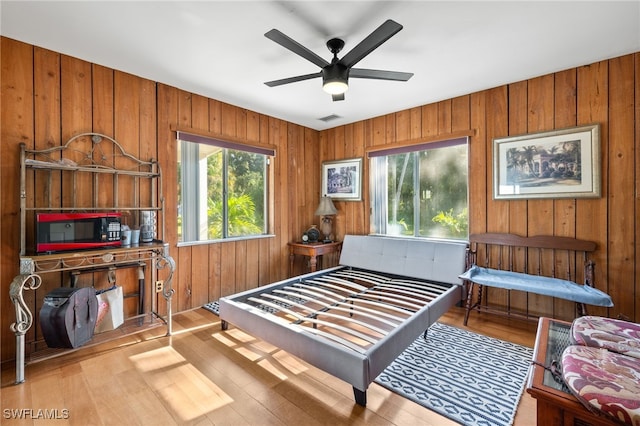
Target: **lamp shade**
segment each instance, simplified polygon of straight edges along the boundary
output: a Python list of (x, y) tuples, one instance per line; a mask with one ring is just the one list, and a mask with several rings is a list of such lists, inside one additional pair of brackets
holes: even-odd
[(334, 205), (330, 197), (324, 196), (320, 197), (320, 202), (315, 212), (315, 216), (324, 216), (333, 215), (337, 214), (337, 210)]

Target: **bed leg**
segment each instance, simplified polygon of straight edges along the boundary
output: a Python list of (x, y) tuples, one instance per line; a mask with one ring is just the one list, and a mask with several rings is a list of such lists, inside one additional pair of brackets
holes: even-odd
[(221, 320), (221, 328), (224, 332), (225, 331), (228, 329), (228, 322), (224, 320)]
[(353, 387), (355, 402), (359, 405), (366, 407), (366, 391), (362, 391), (354, 387)]

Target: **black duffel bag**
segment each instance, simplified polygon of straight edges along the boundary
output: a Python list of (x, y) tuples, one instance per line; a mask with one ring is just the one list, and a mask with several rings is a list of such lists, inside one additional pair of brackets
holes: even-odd
[(77, 348), (92, 339), (96, 323), (98, 306), (94, 287), (62, 287), (53, 290), (45, 296), (43, 305), (40, 311), (40, 324), (46, 344), (51, 348)]

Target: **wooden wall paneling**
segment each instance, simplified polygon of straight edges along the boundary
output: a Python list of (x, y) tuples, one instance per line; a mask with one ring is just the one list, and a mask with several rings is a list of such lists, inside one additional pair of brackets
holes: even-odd
[(452, 99), (447, 100), (438, 102), (438, 134), (447, 134), (451, 132), (452, 124)]
[(236, 115), (239, 108), (233, 106), (226, 103), (221, 103), (221, 115), (220, 119), (221, 125), (221, 133), (227, 136), (236, 137), (237, 133), (237, 119)]
[(386, 122), (387, 120), (385, 116), (381, 116), (370, 119), (371, 125), (371, 138), (372, 136), (371, 145), (375, 146), (383, 144), (388, 143), (386, 135)]
[[(304, 164), (304, 147), (294, 143), (298, 140), (303, 140), (303, 133), (301, 128), (290, 123), (287, 127), (287, 140), (289, 156), (287, 167), (288, 178), (290, 182), (304, 182), (303, 166)], [(303, 202), (304, 198), (304, 185), (292, 185), (293, 191), (289, 191), (288, 208), (289, 212), (295, 212), (287, 222), (287, 234), (292, 236), (291, 241), (298, 240), (297, 236), (301, 234), (305, 228), (300, 218), (304, 218), (304, 214), (306, 207)]]
[(183, 246), (176, 249), (179, 254), (174, 260), (176, 260), (176, 270), (180, 271), (178, 278), (173, 280), (173, 287), (175, 291), (172, 302), (173, 302), (177, 312), (183, 311), (191, 308), (191, 288), (193, 280), (193, 271), (192, 267), (193, 263), (192, 253), (195, 246)]
[(438, 104), (432, 103), (421, 107), (421, 136), (426, 138), (437, 135), (438, 129)]
[[(62, 139), (64, 143), (76, 134), (92, 131), (92, 68), (88, 62), (62, 55), (61, 60), (61, 92), (62, 108), (61, 119)], [(70, 207), (92, 207), (93, 189), (90, 181), (83, 179), (77, 179), (74, 191), (66, 191), (63, 195), (63, 205)], [(70, 159), (79, 162), (83, 159), (81, 152), (88, 152), (91, 148), (91, 141), (82, 141), (76, 147), (81, 151), (74, 157), (71, 152)], [(74, 188), (70, 174), (63, 174), (63, 188)]]
[[(174, 277), (173, 284), (174, 293), (173, 300), (178, 312), (190, 307), (190, 286), (192, 282), (191, 272), (192, 252), (191, 246), (179, 247), (176, 251), (180, 254), (174, 259), (176, 262), (176, 270), (182, 271)], [(188, 128), (193, 127), (193, 117), (194, 113), (193, 106), (193, 94), (182, 90), (178, 90), (177, 103), (177, 109), (178, 125)], [(168, 163), (168, 167), (172, 169), (176, 169), (177, 159), (177, 144), (176, 135), (172, 132), (173, 149), (169, 152)], [(167, 182), (177, 183), (177, 173), (170, 181), (167, 177)], [(177, 222), (173, 221), (172, 227), (177, 228)], [(177, 194), (174, 202), (177, 202)], [(202, 123), (202, 118), (200, 118), (200, 123)]]
[[(140, 149), (139, 154), (141, 159), (148, 160), (153, 159), (158, 161), (157, 126), (157, 98), (156, 83), (142, 78), (141, 82), (139, 122), (140, 136)], [(165, 176), (163, 174), (162, 191), (160, 193), (159, 182), (155, 182), (155, 187), (146, 179), (139, 180), (140, 194), (140, 200), (149, 200), (154, 196), (159, 205), (161, 199), (164, 195), (168, 186)], [(148, 262), (145, 279), (146, 291), (144, 297), (144, 311), (148, 313), (151, 309), (151, 303), (154, 292), (152, 289), (158, 277), (157, 271)], [(166, 241), (166, 223), (163, 229), (158, 228), (157, 234), (157, 238)], [(157, 215), (158, 224), (163, 223), (167, 216), (162, 216), (162, 212), (158, 212)], [(135, 224), (139, 227), (139, 222)], [(171, 250), (169, 254), (174, 254)]]
[(221, 289), (222, 285), (221, 280), (221, 244), (210, 244), (207, 245), (209, 257), (207, 262), (208, 266), (207, 274), (208, 280), (207, 279), (208, 289), (207, 293), (208, 297), (208, 302), (215, 301), (221, 297)]
[(189, 303), (184, 303), (189, 307), (186, 309), (196, 308), (214, 300), (210, 298), (209, 291), (210, 271), (211, 267), (209, 263), (210, 258), (208, 245), (195, 245), (191, 247), (191, 260), (190, 264), (191, 272), (191, 278), (186, 291), (189, 297)]
[(367, 201), (369, 198), (369, 162), (364, 153), (365, 143), (365, 133), (363, 121), (351, 124), (350, 147), (354, 158), (362, 158), (362, 176), (361, 185), (362, 201), (353, 203), (351, 210), (350, 221), (342, 225), (343, 231), (338, 239), (343, 240), (348, 225), (350, 224), (350, 233), (357, 235), (367, 234), (369, 230), (369, 216), (365, 213), (369, 211)]
[(409, 110), (410, 118), (410, 139), (414, 140), (422, 137), (422, 107), (414, 107)]
[(250, 263), (247, 258), (246, 240), (239, 240), (234, 243), (235, 247), (235, 257), (234, 261), (235, 269), (235, 292), (241, 292), (249, 288), (246, 281), (246, 271), (248, 263)]
[[(554, 81), (555, 127), (559, 129), (576, 126), (576, 73), (574, 69), (554, 74)], [(553, 235), (575, 237), (575, 199), (554, 199), (554, 206)], [(577, 268), (575, 259), (568, 259), (564, 256), (557, 256), (554, 260), (556, 270), (561, 277), (568, 278), (565, 271), (570, 270), (572, 274), (571, 279), (581, 283), (583, 279), (578, 277), (577, 272), (581, 275), (583, 269), (580, 261)], [(560, 299), (553, 299), (553, 317), (571, 320), (575, 313), (575, 303)]]
[(294, 235), (294, 239), (299, 239), (302, 234), (314, 221), (315, 217), (314, 212), (318, 205), (314, 205), (316, 198), (316, 193), (320, 194), (321, 179), (320, 140), (317, 133), (308, 129), (304, 129), (304, 137), (302, 145), (302, 162), (301, 173), (303, 177), (302, 185), (298, 184), (300, 190), (299, 195), (301, 203), (304, 208), (300, 224), (301, 228), (298, 235)]
[[(136, 156), (140, 156), (140, 125), (141, 79), (130, 74), (116, 71), (113, 76), (114, 131), (113, 137), (127, 153)], [(126, 296), (137, 293), (138, 289), (137, 270), (132, 268), (127, 268), (116, 271), (116, 281), (118, 285), (122, 286), (125, 297), (124, 304), (125, 318), (137, 314), (138, 304), (138, 299)], [(131, 206), (138, 207), (142, 196), (139, 179), (129, 176), (117, 176), (118, 181), (117, 206)], [(132, 211), (123, 211), (123, 223), (133, 228), (138, 225), (138, 212)], [(113, 192), (113, 185), (106, 181), (102, 181), (99, 191), (106, 189)], [(126, 159), (116, 158), (114, 166), (119, 168), (127, 166)], [(108, 288), (109, 284), (103, 280), (101, 288)], [(145, 205), (149, 205), (150, 199), (148, 192)], [(149, 191), (148, 185), (145, 190)], [(95, 99), (94, 103), (100, 101)]]
[[(528, 110), (527, 123), (528, 133), (554, 130), (554, 79), (552, 74), (540, 77), (528, 81)], [(530, 199), (527, 203), (527, 235), (553, 235), (554, 204), (552, 199)], [(528, 307), (533, 314), (548, 316), (553, 314), (553, 299), (548, 297), (535, 294), (529, 294)], [(534, 273), (541, 268), (542, 274), (548, 276), (552, 275), (552, 261), (550, 252), (544, 250), (540, 267), (537, 256), (531, 255), (528, 260), (530, 270)]]
[(364, 197), (363, 201), (361, 214), (363, 218), (363, 223), (365, 224), (362, 231), (363, 234), (367, 234), (373, 231), (371, 227), (370, 216), (371, 206), (371, 202), (369, 194), (370, 188), (370, 168), (369, 170), (370, 162), (364, 151), (368, 148), (374, 145), (374, 139), (373, 120), (368, 119), (362, 122), (363, 151), (364, 171), (366, 172), (363, 179), (366, 179), (366, 192), (363, 192)]
[[(509, 103), (508, 101), (508, 135), (511, 136), (526, 134), (528, 130), (527, 124), (528, 100), (528, 86), (526, 81), (510, 84), (508, 87)], [(508, 232), (523, 236), (527, 236), (527, 200), (511, 200), (509, 203), (509, 213)]]
[(608, 181), (608, 209), (611, 213), (608, 218), (608, 250), (609, 254), (608, 265), (616, 265), (608, 268), (609, 295), (618, 302), (609, 312), (615, 317), (621, 314), (627, 317), (633, 316), (634, 300), (628, 296), (634, 273), (634, 230), (639, 223), (635, 213), (634, 204), (629, 202), (635, 194), (634, 180), (627, 177), (634, 176), (635, 169), (634, 146), (628, 142), (634, 138), (634, 62), (632, 54), (609, 60), (609, 168), (616, 171), (610, 175)]
[[(92, 69), (93, 80), (92, 85), (92, 129), (94, 132), (104, 134), (111, 137), (115, 136), (114, 130), (115, 126), (114, 119), (115, 111), (114, 100), (114, 71), (108, 68), (93, 64)], [(113, 180), (112, 176), (106, 175), (95, 176), (98, 182), (98, 204), (101, 206), (114, 206), (113, 191)], [(103, 150), (108, 150), (107, 155), (113, 155), (113, 146), (104, 143)], [(59, 128), (59, 118), (57, 122)]]
[[(246, 264), (247, 270), (246, 272), (247, 288), (254, 288), (260, 285), (260, 280), (259, 269), (260, 265), (258, 260), (261, 256), (260, 249), (260, 240), (247, 240), (247, 257)], [(250, 111), (246, 111), (246, 138), (249, 142), (266, 144), (268, 140), (262, 140), (260, 114)]]
[(453, 132), (458, 131), (469, 130), (473, 128), (470, 125), (470, 117), (471, 113), (470, 108), (470, 95), (465, 95), (452, 99), (452, 107), (451, 112), (452, 116), (451, 131)]
[[(486, 133), (486, 108), (485, 103), (486, 95), (486, 91), (470, 95), (470, 127), (475, 130), (476, 134), (469, 139), (468, 155), (469, 161), (469, 198), (468, 202), (469, 206), (469, 232), (473, 231), (481, 233), (486, 231), (487, 223), (486, 219), (487, 215), (487, 194), (490, 194), (491, 188), (490, 179), (491, 169), (486, 166), (491, 163), (490, 156), (490, 141), (487, 140)], [(423, 128), (425, 115), (423, 113)]]
[(395, 131), (395, 140), (398, 141), (410, 140), (412, 133), (412, 125), (411, 121), (412, 115), (411, 110), (404, 110), (399, 112), (395, 113), (395, 122), (396, 126)]
[[(180, 249), (181, 257), (181, 265), (185, 268), (190, 268), (188, 272), (180, 275), (181, 280), (180, 287), (180, 296), (178, 300), (178, 310), (190, 309), (209, 302), (209, 287), (208, 270), (210, 269), (209, 260), (209, 252), (207, 246), (201, 245), (195, 245), (190, 247), (183, 247)], [(210, 103), (206, 97), (195, 94), (191, 94), (190, 99), (190, 128), (211, 132), (211, 121), (212, 115), (209, 109)], [(183, 256), (188, 258), (183, 260)]]
[[(92, 103), (92, 67), (90, 63), (61, 54), (61, 121), (62, 143), (66, 143), (70, 138), (78, 134), (91, 131), (93, 118)], [(61, 192), (62, 207), (93, 207), (95, 194), (92, 180), (80, 174), (74, 180), (73, 173), (63, 172), (61, 186), (57, 189)], [(69, 273), (63, 274), (43, 274), (43, 283), (34, 314), (38, 312), (43, 301), (42, 297), (54, 288), (69, 285)], [(89, 152), (93, 147), (90, 139), (85, 138), (74, 143), (74, 148), (79, 151), (66, 152), (67, 157), (79, 163), (83, 161), (84, 152)], [(82, 274), (79, 278), (79, 286), (90, 286), (94, 284), (94, 276), (90, 274)]]
[(235, 261), (236, 257), (235, 250), (236, 246), (234, 242), (227, 242), (219, 243), (221, 247), (221, 265), (220, 269), (221, 289), (221, 296), (227, 296), (236, 293), (236, 279), (235, 272), (236, 274)]
[[(27, 148), (38, 149), (46, 149), (61, 145), (60, 124), (61, 111), (60, 98), (60, 55), (45, 49), (33, 48), (33, 55), (34, 133), (34, 138), (27, 143)], [(27, 206), (39, 205), (44, 206), (60, 206), (61, 200), (60, 188), (61, 172), (36, 173), (29, 169), (26, 173), (27, 198)], [(27, 252), (35, 251), (35, 213), (31, 211), (26, 211), (26, 236)], [(34, 70), (43, 70), (38, 72)]]
[(486, 97), (486, 148), (487, 152), (485, 168), (487, 171), (487, 192), (485, 195), (487, 202), (487, 215), (486, 219), (487, 223), (486, 227), (487, 232), (508, 232), (509, 207), (509, 203), (502, 200), (493, 200), (493, 139), (506, 136), (508, 133), (508, 122), (507, 114), (508, 96), (506, 86), (502, 86), (497, 88), (488, 90)]
[(245, 289), (253, 289), (259, 287), (259, 264), (257, 261), (260, 255), (260, 248), (259, 239), (250, 239), (245, 241), (246, 245), (245, 252), (245, 256), (246, 260), (244, 261), (245, 271)]
[[(348, 158), (352, 158), (352, 153), (345, 150), (346, 132), (347, 126), (339, 126), (333, 133), (332, 141), (330, 144), (331, 160), (338, 160)], [(353, 202), (350, 201), (334, 200), (334, 204), (338, 211), (336, 227), (337, 226), (338, 233), (344, 234), (345, 230), (343, 228), (349, 215)], [(313, 223), (320, 225), (320, 217), (316, 216)], [(314, 204), (318, 205), (319, 200)], [(318, 194), (321, 196), (325, 194)]]
[(397, 113), (385, 115), (385, 123), (384, 127), (385, 135), (385, 143), (392, 143), (398, 141), (397, 136), (396, 125), (396, 116)]
[(246, 140), (247, 130), (247, 113), (246, 109), (240, 108), (236, 108), (236, 130), (235, 137), (237, 138)]
[[(271, 283), (270, 279), (271, 275), (271, 258), (270, 254), (272, 245), (271, 242), (272, 238), (263, 238), (258, 240), (259, 246), (259, 257), (257, 258), (258, 272), (258, 282), (259, 286), (265, 285)], [(271, 221), (274, 221), (273, 216), (271, 216)]]
[[(576, 204), (576, 238), (588, 240), (596, 242), (598, 246), (597, 251), (590, 257), (595, 263), (595, 287), (609, 293), (608, 268), (608, 252), (607, 235), (608, 211), (607, 207), (609, 167), (608, 132), (608, 119), (609, 85), (608, 62), (602, 61), (587, 66), (579, 67), (577, 71), (577, 125), (600, 124), (601, 187), (602, 197), (597, 199), (577, 199)], [(607, 315), (609, 308), (589, 307), (589, 313), (593, 315)], [(619, 303), (616, 299), (613, 303)]]
[[(282, 154), (276, 145), (276, 156), (272, 158), (268, 170), (270, 186), (269, 191), (268, 209), (269, 223), (269, 233), (275, 236), (276, 208), (276, 190), (277, 186), (275, 169), (278, 159)], [(259, 246), (260, 246), (259, 268), (259, 281), (260, 285), (264, 285), (270, 283), (271, 271), (271, 257), (272, 238), (260, 239)], [(271, 121), (270, 117), (261, 115), (259, 118), (260, 140), (265, 143), (270, 144), (271, 140), (270, 131)]]
[[(509, 206), (509, 201), (493, 200), (493, 139), (499, 137), (505, 137), (508, 133), (508, 93), (506, 85), (487, 91), (486, 106), (487, 155), (485, 168), (491, 171), (487, 173), (487, 192), (485, 196), (487, 200), (486, 227), (488, 232), (508, 232)], [(508, 299), (508, 292), (502, 289), (491, 289), (485, 288), (485, 296), (494, 304), (501, 306), (506, 306)], [(489, 255), (494, 262), (498, 261), (500, 254), (497, 250)]]
[(288, 231), (285, 225), (287, 216), (289, 183), (286, 172), (289, 159), (289, 155), (286, 142), (287, 130), (287, 124), (281, 120), (269, 117), (269, 143), (278, 147), (278, 154), (274, 162), (274, 214), (273, 218), (274, 226), (274, 237), (269, 239), (270, 243), (270, 263), (269, 268), (270, 276), (269, 278), (270, 282), (276, 282), (287, 273), (288, 267), (288, 252), (286, 248), (286, 244), (289, 240), (289, 235), (282, 235)]
[[(60, 124), (61, 111), (60, 84), (60, 55), (54, 52), (36, 47), (33, 51), (33, 137), (26, 146), (33, 149), (46, 149), (61, 145)], [(37, 173), (27, 170), (27, 206), (31, 207), (35, 205), (58, 207), (61, 202), (60, 186), (61, 178), (61, 172)], [(27, 342), (41, 340), (42, 338), (38, 314), (43, 304), (45, 295), (52, 289), (61, 285), (65, 279), (62, 273), (43, 274), (41, 288), (32, 293), (33, 303), (28, 305), (34, 314), (34, 325), (27, 336)], [(35, 212), (26, 212), (26, 240), (30, 253), (35, 249)], [(17, 273), (17, 263), (13, 269)]]
[[(508, 133), (510, 137), (527, 133), (528, 91), (528, 85), (526, 81), (508, 84)], [(527, 200), (509, 200), (509, 213), (508, 232), (523, 236), (527, 236)], [(516, 292), (509, 293), (511, 308), (526, 312), (528, 301), (528, 294), (524, 292)], [(520, 272), (525, 272), (525, 259), (526, 255), (525, 250), (518, 248), (513, 251), (513, 270)], [(505, 250), (505, 256), (509, 252)]]
[[(19, 272), (19, 244), (20, 240), (19, 213), (19, 188), (20, 184), (19, 173), (19, 143), (33, 144), (34, 135), (33, 50), (32, 46), (3, 37), (0, 37), (0, 98), (3, 106), (0, 110), (0, 136), (0, 197), (2, 213), (0, 217), (0, 273), (2, 296), (0, 300), (0, 310), (2, 321), (0, 329), (0, 350), (3, 360), (15, 358), (15, 337), (8, 325), (15, 322), (15, 309), (8, 296), (11, 282)], [(29, 306), (33, 306), (34, 292), (29, 290), (25, 295), (25, 300)], [(33, 333), (33, 326), (26, 337), (29, 341)]]
[[(157, 141), (158, 159), (163, 175), (163, 179), (165, 203), (165, 236), (164, 241), (169, 243), (170, 254), (176, 263), (176, 269), (173, 276), (172, 287), (176, 289), (180, 280), (181, 271), (179, 267), (180, 250), (176, 246), (177, 238), (177, 191), (176, 187), (177, 177), (176, 157), (177, 147), (176, 136), (170, 126), (179, 124), (179, 99), (180, 94), (177, 89), (161, 84), (157, 84)], [(166, 300), (155, 292), (152, 297), (156, 300), (159, 314), (166, 314)], [(168, 271), (161, 269), (158, 273), (158, 279), (167, 279)], [(172, 302), (172, 307), (178, 307), (175, 298)]]
[(246, 138), (249, 142), (260, 143), (267, 143), (261, 140), (260, 114), (250, 111), (246, 111)]

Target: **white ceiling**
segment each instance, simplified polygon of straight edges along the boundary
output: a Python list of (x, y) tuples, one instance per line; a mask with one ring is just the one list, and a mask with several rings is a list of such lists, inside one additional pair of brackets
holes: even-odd
[[(195, 1), (2, 1), (0, 5), (0, 34), (9, 37), (315, 129), (321, 130), (570, 68), (640, 51), (640, 1), (532, 1)], [(415, 73), (408, 82), (350, 79), (345, 101), (332, 102), (331, 97), (321, 90), (321, 78), (270, 88), (263, 82), (320, 71), (316, 66), (263, 36), (266, 31), (276, 28), (329, 61), (331, 56), (324, 43), (329, 39), (338, 36), (346, 41), (341, 57), (387, 19), (392, 19), (404, 26), (402, 30), (357, 64), (357, 68), (371, 68)], [(342, 117), (325, 123), (318, 118), (336, 114)]]

